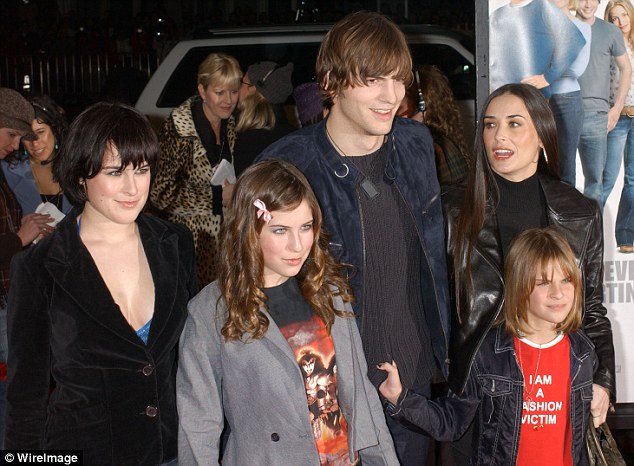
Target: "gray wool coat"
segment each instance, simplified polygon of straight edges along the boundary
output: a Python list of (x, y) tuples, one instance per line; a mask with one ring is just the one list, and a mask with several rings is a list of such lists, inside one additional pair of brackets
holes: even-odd
[[(311, 426), (303, 377), (293, 351), (269, 314), (264, 310), (270, 323), (264, 338), (258, 340), (226, 342), (220, 332), (226, 317), (226, 307), (220, 297), (218, 285), (214, 282), (203, 289), (189, 304), (189, 315), (180, 342), (180, 360), (177, 378), (177, 403), (180, 419), (178, 444), (179, 464), (200, 465), (218, 464), (220, 437), (226, 417), (231, 429), (223, 459), (222, 466), (246, 465), (307, 466), (320, 464)], [(331, 331), (336, 353), (338, 401), (349, 426), (349, 447), (351, 452), (358, 452), (364, 466), (397, 466), (398, 462), (377, 392), (367, 377), (367, 364), (363, 354), (360, 336), (354, 318), (336, 318)], [(351, 307), (336, 297), (335, 308), (351, 311)]]

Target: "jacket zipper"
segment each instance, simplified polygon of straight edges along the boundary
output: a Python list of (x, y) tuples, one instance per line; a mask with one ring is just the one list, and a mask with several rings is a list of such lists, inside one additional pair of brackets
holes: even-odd
[[(415, 228), (418, 237), (422, 252), (425, 257), (428, 270), (429, 270), (432, 281), (436, 304), (436, 312), (440, 320), (440, 324), (445, 343), (444, 360), (443, 365), (448, 365), (448, 349), (449, 343), (446, 332), (442, 324), (442, 319), (440, 313), (439, 303), (435, 278), (429, 262), (429, 258), (426, 250), (424, 241), (412, 211), (399, 187), (398, 183), (394, 180), (394, 184), (413, 221)], [(438, 192), (427, 204), (421, 213), (424, 214), (427, 212), (429, 206), (440, 196)], [(432, 344), (432, 353), (434, 352)]]
[(357, 198), (358, 207), (361, 230), (362, 256), (363, 277), (361, 295), (362, 299), (361, 316), (361, 327), (360, 332), (364, 327), (366, 316), (365, 308), (366, 304), (365, 299), (366, 279), (367, 275), (366, 252), (366, 245), (363, 210), (362, 208), (361, 201), (358, 190), (356, 188), (356, 180), (355, 183), (355, 191)]

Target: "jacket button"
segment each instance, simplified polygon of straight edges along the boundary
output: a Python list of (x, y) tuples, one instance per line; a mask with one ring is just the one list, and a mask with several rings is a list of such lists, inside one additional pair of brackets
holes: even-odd
[(149, 364), (142, 368), (142, 372), (144, 376), (149, 376), (154, 372), (154, 368), (153, 365)]
[(280, 438), (278, 433), (272, 433), (271, 435), (271, 439), (273, 442), (277, 442), (281, 439)]
[(158, 408), (154, 406), (150, 405), (151, 406), (147, 406), (145, 410), (145, 415), (150, 418), (153, 418), (157, 416), (158, 412)]

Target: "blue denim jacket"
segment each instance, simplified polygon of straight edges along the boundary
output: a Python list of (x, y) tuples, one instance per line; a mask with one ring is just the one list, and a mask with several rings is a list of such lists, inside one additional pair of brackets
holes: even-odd
[[(414, 121), (397, 117), (394, 121), (392, 130), (387, 136), (387, 161), (384, 170), (385, 179), (395, 184), (414, 220), (422, 250), (421, 281), (423, 288), (423, 310), (430, 332), (434, 354), (443, 371), (447, 375), (449, 324), (449, 298), (443, 215), (441, 207), (440, 188), (436, 175), (435, 160), (432, 138), (427, 128)], [(357, 190), (357, 183), (360, 173), (355, 166), (340, 155), (326, 137), (324, 121), (294, 132), (269, 146), (256, 160), (283, 159), (293, 164), (306, 176), (318, 199), (323, 213), (325, 228), (329, 234), (331, 252), (342, 262), (354, 266), (349, 280), (355, 297), (353, 308), (359, 323), (362, 317), (365, 281), (364, 270), (366, 247)]]
[[(475, 429), (471, 465), (497, 465), (504, 466), (515, 465), (518, 453), (521, 422), (523, 393), (523, 376), (516, 357), (513, 337), (505, 332), (500, 325), (489, 331), (476, 356), (463, 394), (458, 396), (451, 392), (445, 397), (431, 401), (420, 395), (404, 390), (396, 407), (390, 406), (387, 413), (398, 419), (404, 418), (427, 431), (434, 438), (441, 441), (452, 441), (460, 438), (475, 417)], [(571, 381), (570, 410), (572, 430), (572, 459), (575, 466), (587, 464), (584, 439), (589, 417), (592, 394), (593, 373), (596, 365), (596, 358), (592, 343), (581, 330), (570, 335), (570, 377)]]

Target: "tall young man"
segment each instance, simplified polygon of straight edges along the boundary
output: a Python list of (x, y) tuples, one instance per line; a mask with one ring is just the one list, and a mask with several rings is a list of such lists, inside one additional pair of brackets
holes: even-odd
[[(578, 149), (584, 176), (584, 194), (597, 200), (598, 204), (603, 205), (603, 179), (608, 156), (607, 145), (607, 135), (615, 126), (618, 120), (631, 84), (631, 65), (627, 56), (623, 36), (617, 27), (600, 19), (595, 16), (601, 0), (577, 0), (576, 17), (591, 25), (592, 34), (589, 64), (579, 79), (584, 105), (584, 120)], [(613, 57), (620, 72), (618, 91), (613, 107), (609, 107), (610, 75), (610, 61)]]
[[(343, 262), (351, 265), (350, 281), (356, 298), (354, 308), (360, 328), (371, 380), (377, 387), (385, 377), (375, 366), (382, 361), (396, 361), (407, 386), (423, 394), (429, 394), (430, 380), (437, 365), (446, 373), (449, 315), (443, 224), (432, 139), (426, 127), (414, 121), (394, 117), (412, 76), (412, 60), (404, 35), (390, 20), (377, 13), (358, 12), (347, 16), (336, 24), (322, 42), (316, 65), (319, 82), (331, 111), (326, 120), (285, 137), (265, 150), (259, 158), (283, 158), (295, 164), (308, 178), (320, 202), (333, 251)], [(414, 427), (396, 422), (388, 416), (388, 424), (402, 465), (423, 465), (427, 454), (427, 437)]]

